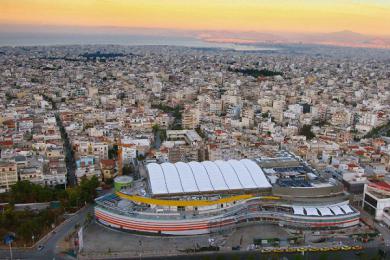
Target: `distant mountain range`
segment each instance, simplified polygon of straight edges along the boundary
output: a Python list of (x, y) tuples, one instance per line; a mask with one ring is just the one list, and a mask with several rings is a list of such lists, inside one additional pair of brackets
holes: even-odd
[(295, 33), (286, 33), (282, 34), (278, 33), (241, 32), (215, 31), (201, 32), (196, 36), (202, 40), (208, 42), (230, 43), (245, 44), (262, 44), (266, 43), (271, 44), (286, 44), (291, 43), (314, 44), (355, 47), (380, 48), (390, 48), (390, 37), (385, 37), (371, 36), (345, 30), (331, 33), (315, 33), (311, 34)]
[(181, 37), (194, 38), (203, 42), (214, 43), (249, 44), (249, 45), (262, 44), (317, 44), (338, 46), (376, 48), (383, 48), (390, 49), (390, 36), (374, 36), (362, 34), (346, 30), (337, 32), (327, 33), (294, 33), (272, 32), (238, 31), (209, 31), (156, 28), (115, 27), (88, 27), (66, 26), (52, 26), (14, 25), (0, 24), (0, 36), (5, 33), (16, 35), (19, 37), (36, 33), (43, 33), (57, 37), (63, 38), (72, 35), (94, 36), (99, 35), (110, 35), (110, 38), (132, 36), (151, 36), (157, 38)]

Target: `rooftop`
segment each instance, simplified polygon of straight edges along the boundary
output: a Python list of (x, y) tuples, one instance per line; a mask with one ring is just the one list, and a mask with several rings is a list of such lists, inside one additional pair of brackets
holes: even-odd
[(151, 163), (147, 165), (149, 177), (151, 192), (154, 195), (192, 193), (205, 192), (238, 190), (259, 189), (270, 188), (271, 186), (263, 172), (259, 166), (255, 162), (247, 159), (241, 160), (217, 161), (191, 162), (187, 163), (179, 162), (174, 164), (170, 163), (156, 164), (158, 163)]

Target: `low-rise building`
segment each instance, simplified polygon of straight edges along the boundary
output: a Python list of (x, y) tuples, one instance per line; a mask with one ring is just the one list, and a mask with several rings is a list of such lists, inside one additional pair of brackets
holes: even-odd
[(17, 166), (15, 162), (16, 161), (2, 160), (0, 162), (0, 192), (5, 192), (9, 190), (11, 186), (15, 184), (18, 181)]
[(384, 217), (384, 209), (390, 207), (390, 184), (384, 181), (373, 181), (365, 185), (364, 191), (363, 204), (363, 208), (369, 213), (374, 216), (375, 220), (382, 221)]
[(100, 167), (102, 175), (104, 180), (109, 179), (116, 177), (117, 173), (116, 169), (116, 165), (115, 160), (109, 159), (105, 160), (101, 160), (100, 163)]

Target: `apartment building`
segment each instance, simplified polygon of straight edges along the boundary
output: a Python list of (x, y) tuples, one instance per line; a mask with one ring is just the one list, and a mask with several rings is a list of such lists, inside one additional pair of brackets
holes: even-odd
[(18, 180), (17, 167), (16, 163), (13, 161), (0, 160), (0, 192), (5, 192), (9, 190), (11, 186), (15, 184)]

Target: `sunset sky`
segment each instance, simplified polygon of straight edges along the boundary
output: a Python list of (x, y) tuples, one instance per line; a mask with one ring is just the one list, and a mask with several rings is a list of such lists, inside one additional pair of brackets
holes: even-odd
[(271, 32), (275, 31), (280, 32), (318, 33), (348, 30), (365, 34), (384, 36), (390, 35), (390, 0), (272, 0), (268, 1), (258, 0), (130, 0), (0, 0), (0, 26), (15, 25), (45, 25), (88, 26), (107, 26), (178, 29), (193, 30), (225, 30)]

